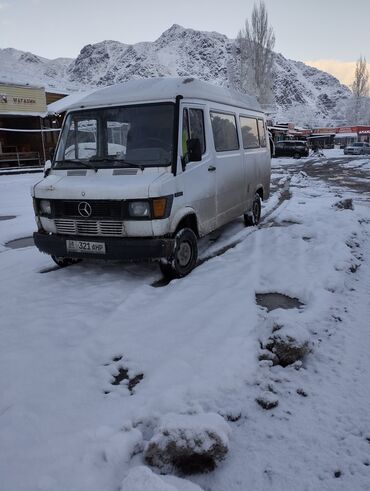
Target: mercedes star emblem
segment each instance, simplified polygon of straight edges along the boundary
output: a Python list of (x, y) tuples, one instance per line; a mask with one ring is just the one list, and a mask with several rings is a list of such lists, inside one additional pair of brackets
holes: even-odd
[(90, 217), (92, 213), (92, 209), (90, 204), (86, 202), (80, 202), (78, 205), (78, 211), (81, 216), (86, 218)]

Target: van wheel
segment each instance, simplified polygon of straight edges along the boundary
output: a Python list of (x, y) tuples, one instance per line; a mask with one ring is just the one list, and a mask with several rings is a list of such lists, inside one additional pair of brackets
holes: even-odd
[(196, 264), (198, 256), (198, 249), (197, 238), (194, 232), (189, 228), (185, 228), (178, 231), (175, 236), (175, 244), (173, 254), (171, 258), (164, 262), (160, 261), (160, 268), (162, 273), (165, 277), (170, 279), (183, 277), (190, 273)]
[(250, 212), (244, 214), (244, 220), (245, 226), (253, 226), (257, 225), (260, 221), (261, 215), (261, 201), (260, 194), (256, 193), (253, 201), (252, 208)]
[(298, 159), (302, 158), (301, 157), (300, 153), (296, 152), (295, 154), (294, 152), (293, 158)]
[(76, 259), (72, 258), (64, 257), (51, 256), (52, 260), (61, 268), (69, 266), (73, 264), (75, 264), (82, 261), (82, 259)]

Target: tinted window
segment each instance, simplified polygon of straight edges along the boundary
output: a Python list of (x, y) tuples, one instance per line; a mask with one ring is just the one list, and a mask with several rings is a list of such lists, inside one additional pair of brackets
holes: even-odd
[(255, 148), (259, 147), (259, 142), (257, 124), (257, 119), (240, 116), (240, 122), (242, 135), (243, 147), (246, 149), (251, 148)]
[(216, 152), (235, 150), (239, 149), (238, 136), (237, 137), (236, 120), (235, 115), (233, 115), (215, 112), (211, 112), (210, 114)]
[(258, 123), (259, 136), (260, 142), (260, 146), (262, 147), (266, 147), (266, 141), (265, 126), (263, 120), (260, 120), (259, 118)]

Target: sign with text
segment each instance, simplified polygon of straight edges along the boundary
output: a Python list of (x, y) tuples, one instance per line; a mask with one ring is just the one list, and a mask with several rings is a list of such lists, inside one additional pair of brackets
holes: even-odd
[(19, 115), (25, 115), (44, 116), (47, 110), (45, 91), (43, 88), (29, 87), (13, 85), (6, 85), (0, 84), (0, 114)]

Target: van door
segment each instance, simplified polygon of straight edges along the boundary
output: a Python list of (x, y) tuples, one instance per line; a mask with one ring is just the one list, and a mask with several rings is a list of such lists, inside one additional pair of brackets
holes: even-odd
[(213, 135), (215, 154), (215, 162), (217, 177), (217, 194), (216, 198), (217, 208), (217, 226), (221, 226), (244, 212), (245, 198), (245, 186), (246, 182), (245, 168), (239, 142), (235, 114), (223, 112), (222, 110), (210, 110), (210, 117)]
[[(191, 207), (195, 210), (197, 217), (199, 231), (201, 235), (205, 235), (216, 228), (216, 169), (213, 162), (212, 155), (206, 136), (210, 134), (209, 122), (204, 118), (205, 110), (205, 106), (185, 104), (182, 107), (182, 120), (180, 126), (182, 150), (182, 156), (186, 166), (182, 176), (184, 183), (185, 204)], [(199, 138), (201, 144), (202, 160), (197, 162), (190, 162), (187, 151), (187, 144), (189, 139)]]

